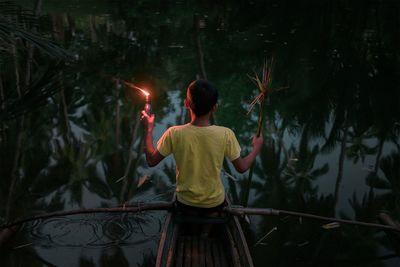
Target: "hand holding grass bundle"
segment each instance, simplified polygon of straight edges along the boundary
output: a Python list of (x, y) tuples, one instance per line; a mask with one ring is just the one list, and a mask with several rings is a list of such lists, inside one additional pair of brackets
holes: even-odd
[[(255, 84), (258, 89), (259, 89), (259, 93), (250, 104), (250, 106), (247, 115), (253, 110), (257, 103), (260, 105), (259, 110), (257, 130), (256, 136), (259, 137), (262, 135), (262, 131), (264, 122), (264, 112), (265, 100), (267, 96), (272, 90), (271, 83), (272, 85), (272, 77), (273, 61), (272, 57), (270, 65), (266, 59), (262, 71), (261, 79), (256, 72), (254, 77), (250, 76), (249, 77)], [(250, 188), (253, 174), (254, 162), (250, 169), (248, 178), (247, 182), (247, 186), (244, 192), (242, 202), (245, 207), (247, 206), (248, 202)]]

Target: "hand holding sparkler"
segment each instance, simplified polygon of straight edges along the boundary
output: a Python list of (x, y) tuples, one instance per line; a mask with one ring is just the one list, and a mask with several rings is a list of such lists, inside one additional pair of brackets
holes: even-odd
[(153, 130), (154, 126), (155, 116), (154, 114), (149, 114), (145, 109), (141, 111), (141, 121), (143, 122), (145, 129), (147, 132), (151, 132)]
[(151, 131), (153, 130), (155, 117), (152, 113), (151, 115), (151, 106), (149, 100), (150, 93), (147, 91), (137, 86), (132, 83), (124, 81), (124, 83), (127, 87), (138, 90), (145, 95), (146, 101), (146, 103), (143, 110), (141, 112), (141, 120), (144, 124), (146, 132), (147, 131)]
[(150, 94), (149, 92), (137, 86), (132, 83), (131, 83), (124, 81), (125, 85), (133, 89), (134, 89), (138, 90), (144, 94), (146, 98), (146, 103), (144, 109), (145, 112), (150, 115), (151, 113), (151, 106), (149, 102), (149, 98)]

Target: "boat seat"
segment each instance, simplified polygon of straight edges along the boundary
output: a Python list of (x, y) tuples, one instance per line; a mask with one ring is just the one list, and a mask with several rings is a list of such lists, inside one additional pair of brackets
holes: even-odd
[(206, 238), (198, 236), (193, 236), (188, 235), (179, 237), (177, 250), (175, 262), (176, 267), (190, 266), (201, 267), (225, 267), (230, 266), (226, 260), (225, 249), (222, 243), (218, 240), (211, 238)]

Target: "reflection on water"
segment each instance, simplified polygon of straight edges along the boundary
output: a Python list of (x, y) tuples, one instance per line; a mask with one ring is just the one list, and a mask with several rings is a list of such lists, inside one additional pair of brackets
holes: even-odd
[[(95, 264), (105, 264), (109, 265), (118, 264), (121, 260), (132, 266), (139, 264), (152, 264), (155, 253), (155, 250), (164, 217), (160, 213), (150, 212), (145, 214), (138, 214), (134, 215), (130, 214), (117, 215), (107, 214), (98, 214), (81, 216), (61, 217), (41, 221), (37, 221), (30, 225), (25, 225), (23, 232), (27, 234), (25, 238), (20, 235), (16, 237), (14, 248), (14, 253), (17, 251), (26, 251), (31, 254), (30, 250), (33, 246), (38, 256), (58, 266), (78, 266), (84, 261), (89, 261)], [(27, 239), (31, 243), (24, 243)], [(67, 259), (64, 255), (68, 255)]]
[[(121, 216), (113, 216), (109, 218), (94, 218), (94, 215), (87, 218), (83, 218), (75, 216), (71, 218), (57, 218), (45, 220), (30, 229), (30, 233), (37, 244), (44, 246), (55, 246), (82, 247), (94, 247), (99, 246), (106, 247), (110, 245), (123, 245), (131, 239), (133, 234), (142, 234), (150, 239), (157, 236), (149, 236), (145, 231), (146, 222), (154, 220), (156, 225), (157, 219), (150, 216), (146, 219), (127, 215)], [(140, 224), (144, 224), (143, 228)]]
[[(148, 86), (151, 91), (151, 103), (157, 119), (155, 139), (170, 125), (186, 123), (187, 115), (182, 103), (188, 83), (198, 77), (206, 77), (218, 86), (220, 94), (219, 109), (215, 116), (217, 122), (234, 130), (246, 154), (257, 125), (257, 111), (246, 117), (248, 106), (258, 92), (248, 77), (258, 72), (266, 58), (274, 57), (273, 87), (290, 87), (269, 95), (266, 102), (265, 144), (256, 164), (250, 195), (250, 206), (269, 207), (375, 222), (380, 210), (388, 210), (394, 219), (400, 220), (400, 142), (400, 92), (399, 88), (398, 15), (400, 5), (392, 1), (337, 1), (327, 4), (316, 1), (221, 1), (216, 2), (180, 1), (135, 1), (48, 1), (18, 1), (27, 11), (12, 3), (1, 2), (0, 14), (7, 20), (0, 20), (2, 32), (0, 46), (0, 221), (4, 222), (39, 213), (93, 207), (112, 207), (139, 200), (168, 199), (173, 189), (175, 168), (171, 157), (155, 168), (148, 168), (143, 157), (143, 138), (138, 115), (144, 104), (143, 96), (122, 86), (118, 79)], [(148, 213), (135, 215), (113, 215), (73, 216), (40, 221), (24, 226), (0, 257), (5, 266), (107, 266), (152, 266), (162, 214)], [(399, 261), (386, 235), (371, 229), (343, 226), (325, 230), (320, 223), (290, 218), (254, 217), (246, 230), (256, 265), (312, 266), (397, 266)], [(228, 164), (225, 168), (234, 178), (221, 177), (232, 199), (238, 204), (246, 187), (247, 174), (238, 174)], [(259, 239), (276, 227), (274, 231), (258, 244)], [(54, 40), (59, 47), (43, 38)]]

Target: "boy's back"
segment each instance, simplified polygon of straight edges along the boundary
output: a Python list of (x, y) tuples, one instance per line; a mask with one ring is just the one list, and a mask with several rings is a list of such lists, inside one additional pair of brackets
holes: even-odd
[(218, 91), (212, 84), (204, 80), (196, 80), (189, 85), (184, 103), (190, 114), (191, 121), (187, 124), (169, 128), (158, 143), (157, 149), (154, 147), (152, 133), (154, 126), (154, 115), (142, 110), (142, 119), (145, 125), (145, 142), (146, 160), (150, 166), (155, 166), (169, 154), (173, 154), (176, 160), (177, 198), (179, 203), (209, 210), (220, 207), (225, 198), (224, 189), (220, 180), (220, 175), (224, 156), (231, 160), (236, 170), (242, 173), (249, 168), (260, 150), (263, 142), (263, 137), (253, 137), (253, 149), (244, 159), (240, 155), (240, 147), (233, 132), (228, 128), (210, 125), (210, 115), (217, 110)]
[(240, 146), (233, 132), (227, 128), (213, 125), (201, 127), (189, 124), (179, 126), (175, 126), (168, 129), (160, 139), (157, 145), (157, 149), (164, 157), (173, 154), (176, 162), (177, 175), (176, 177), (177, 189), (176, 189), (178, 201), (187, 205), (205, 208), (215, 207), (223, 202), (225, 195), (223, 186), (220, 177), (223, 161), (225, 156), (231, 161), (240, 157)]

